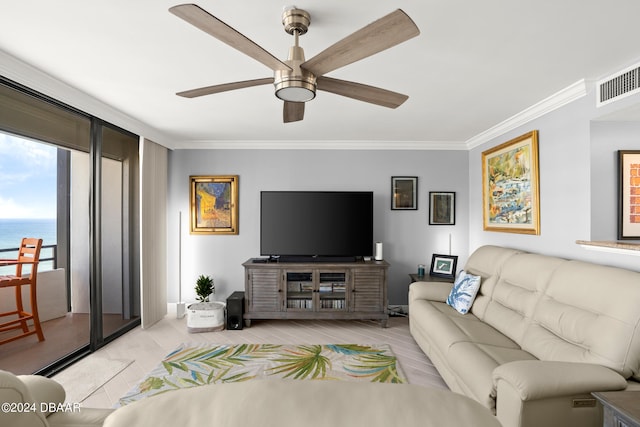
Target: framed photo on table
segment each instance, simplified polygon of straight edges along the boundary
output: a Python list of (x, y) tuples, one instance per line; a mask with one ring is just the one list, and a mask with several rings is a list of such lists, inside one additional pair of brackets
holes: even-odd
[(430, 276), (440, 277), (448, 279), (455, 279), (456, 270), (458, 257), (449, 255), (433, 254), (432, 259), (430, 270)]
[(429, 192), (429, 225), (455, 225), (455, 192)]
[(618, 157), (619, 178), (618, 237), (620, 240), (627, 239), (640, 239), (640, 150), (618, 150)]
[(418, 177), (404, 176), (395, 176), (391, 178), (391, 210), (417, 210), (417, 193)]
[(238, 234), (238, 175), (225, 175), (223, 176), (190, 176), (190, 234), (214, 234), (233, 235)]

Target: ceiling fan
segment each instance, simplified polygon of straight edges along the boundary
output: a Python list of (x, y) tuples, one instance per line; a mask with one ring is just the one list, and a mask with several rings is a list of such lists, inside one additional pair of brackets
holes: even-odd
[(276, 96), (284, 101), (283, 118), (285, 123), (303, 120), (305, 103), (313, 99), (317, 90), (321, 90), (366, 102), (391, 108), (396, 108), (409, 98), (405, 95), (376, 87), (324, 76), (329, 72), (380, 52), (419, 35), (419, 30), (409, 16), (399, 9), (375, 21), (332, 45), (309, 60), (305, 60), (303, 48), (299, 46), (299, 36), (306, 33), (310, 24), (310, 17), (309, 13), (294, 6), (285, 8), (282, 19), (285, 31), (294, 36), (295, 41), (289, 52), (288, 59), (283, 62), (237, 31), (195, 4), (183, 4), (169, 8), (170, 12), (201, 30), (269, 67), (274, 71), (274, 77), (242, 81), (198, 88), (177, 93), (179, 96), (191, 98), (265, 84), (274, 84)]

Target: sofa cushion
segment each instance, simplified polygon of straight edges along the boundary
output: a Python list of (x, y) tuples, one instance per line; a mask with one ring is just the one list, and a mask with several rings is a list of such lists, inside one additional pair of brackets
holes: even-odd
[(525, 333), (524, 339), (522, 344), (523, 348), (542, 360), (593, 363), (609, 367), (626, 378), (633, 377), (640, 380), (640, 273), (627, 270), (577, 261), (567, 261), (555, 270), (532, 315), (532, 322)]
[(490, 299), (500, 271), (505, 263), (514, 255), (523, 252), (515, 249), (505, 248), (488, 245), (479, 248), (474, 251), (466, 262), (464, 269), (467, 273), (481, 276), (481, 286), (472, 307), (472, 313), (482, 319), (484, 316), (484, 312)]
[(447, 299), (446, 303), (457, 311), (462, 314), (466, 314), (469, 310), (475, 299), (481, 283), (481, 277), (467, 273), (462, 269), (457, 276), (451, 291)]
[(411, 322), (417, 326), (427, 329), (430, 342), (439, 348), (442, 354), (446, 354), (450, 346), (459, 342), (471, 342), (498, 346), (508, 348), (520, 348), (517, 344), (491, 326), (471, 314), (462, 315), (445, 303), (420, 300), (413, 303), (410, 310)]
[(497, 280), (490, 298), (487, 302), (486, 307), (483, 312), (483, 320), (506, 335), (520, 345), (522, 344), (523, 336), (530, 323), (537, 301), (547, 287), (552, 274), (559, 266), (567, 261), (560, 258), (528, 253), (521, 253), (513, 256), (504, 264)]

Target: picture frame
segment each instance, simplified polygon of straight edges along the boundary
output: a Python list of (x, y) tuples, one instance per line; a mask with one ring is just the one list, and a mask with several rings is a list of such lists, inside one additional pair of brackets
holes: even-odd
[(540, 206), (538, 152), (538, 131), (534, 130), (483, 152), (482, 159), (483, 230), (491, 231), (540, 235)]
[(455, 192), (431, 191), (429, 194), (429, 225), (455, 225)]
[(618, 198), (618, 240), (633, 239), (640, 239), (640, 150), (618, 150), (619, 191)]
[(239, 234), (238, 221), (238, 175), (221, 175), (217, 176), (190, 176), (190, 234), (235, 235)]
[(457, 262), (458, 256), (437, 254), (433, 254), (430, 269), (430, 276), (439, 277), (454, 280), (456, 274)]
[(418, 210), (417, 190), (418, 182), (418, 177), (412, 176), (393, 176), (391, 179), (391, 210)]

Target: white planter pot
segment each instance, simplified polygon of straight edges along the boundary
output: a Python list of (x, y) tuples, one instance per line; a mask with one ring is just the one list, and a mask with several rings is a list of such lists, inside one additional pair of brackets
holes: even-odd
[(200, 302), (191, 304), (187, 308), (187, 328), (189, 333), (203, 332), (207, 332), (223, 330), (225, 326), (225, 304), (222, 302)]

